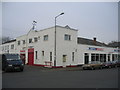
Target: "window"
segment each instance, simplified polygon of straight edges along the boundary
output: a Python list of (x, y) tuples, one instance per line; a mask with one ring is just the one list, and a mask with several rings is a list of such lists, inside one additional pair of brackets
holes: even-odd
[(65, 40), (66, 40), (70, 41), (71, 39), (71, 35), (65, 34), (64, 39)]
[(106, 62), (106, 54), (104, 54), (92, 53), (91, 56), (91, 61), (95, 61)]
[(118, 58), (118, 54), (112, 54), (112, 61), (119, 59)]
[(63, 55), (63, 62), (66, 62), (66, 59), (67, 55)]
[(74, 61), (74, 52), (72, 52), (72, 61)]
[(91, 54), (91, 61), (96, 61), (96, 57), (95, 54)]
[(42, 56), (44, 56), (44, 51), (42, 51)]
[(52, 61), (52, 52), (50, 52), (50, 61)]
[(18, 45), (20, 45), (20, 41), (18, 41)]
[(35, 51), (36, 58), (37, 60), (37, 51)]
[(25, 44), (25, 40), (23, 40), (23, 44)]
[(47, 41), (48, 39), (48, 35), (44, 35), (44, 41)]
[(32, 43), (32, 39), (29, 39), (29, 43)]
[(38, 40), (38, 38), (36, 36), (34, 39), (34, 42), (37, 42)]
[(12, 44), (11, 47), (11, 49), (14, 49), (14, 44)]

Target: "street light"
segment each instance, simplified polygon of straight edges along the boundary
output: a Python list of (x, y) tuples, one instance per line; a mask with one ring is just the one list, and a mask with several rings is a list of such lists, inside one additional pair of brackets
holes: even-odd
[(54, 66), (56, 66), (56, 21), (57, 17), (58, 17), (64, 14), (64, 12), (61, 13), (55, 17), (55, 41), (54, 46), (55, 44), (54, 51)]

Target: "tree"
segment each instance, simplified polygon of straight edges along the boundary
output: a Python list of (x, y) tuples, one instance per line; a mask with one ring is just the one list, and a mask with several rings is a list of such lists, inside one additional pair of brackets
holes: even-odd
[(110, 41), (112, 42), (108, 43), (108, 46), (117, 48), (118, 46), (120, 49), (120, 42), (116, 41)]
[(2, 37), (0, 37), (0, 44), (4, 43), (11, 40), (13, 39), (8, 36), (7, 37), (5, 36)]

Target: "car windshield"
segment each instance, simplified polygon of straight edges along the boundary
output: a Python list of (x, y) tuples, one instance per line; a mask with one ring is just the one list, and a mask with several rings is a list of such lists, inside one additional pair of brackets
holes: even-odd
[(7, 60), (20, 60), (20, 56), (17, 54), (7, 54), (6, 56)]
[(100, 64), (100, 62), (98, 61), (93, 61), (89, 62), (89, 64)]
[(105, 64), (109, 64), (113, 62), (109, 61), (108, 62), (104, 62)]

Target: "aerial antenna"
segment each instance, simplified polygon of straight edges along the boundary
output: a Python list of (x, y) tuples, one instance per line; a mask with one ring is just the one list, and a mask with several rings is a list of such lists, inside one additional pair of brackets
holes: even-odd
[(36, 28), (36, 23), (38, 23), (34, 20), (32, 24), (33, 25), (32, 30), (35, 30)]

